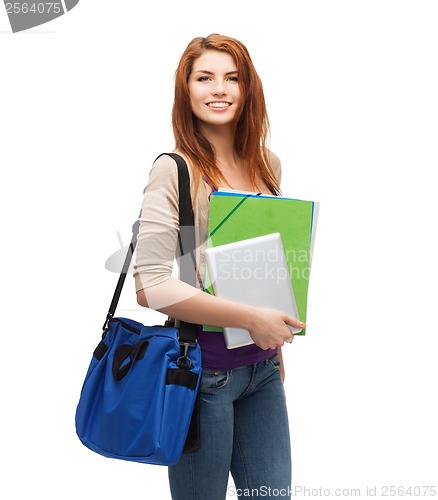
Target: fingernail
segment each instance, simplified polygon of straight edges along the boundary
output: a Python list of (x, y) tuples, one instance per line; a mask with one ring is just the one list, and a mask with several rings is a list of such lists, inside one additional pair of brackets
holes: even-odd
[(302, 327), (306, 327), (306, 324), (302, 322), (300, 322), (300, 326)]

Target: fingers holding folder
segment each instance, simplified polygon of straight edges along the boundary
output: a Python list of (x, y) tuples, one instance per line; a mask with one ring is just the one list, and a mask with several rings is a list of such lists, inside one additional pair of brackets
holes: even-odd
[(283, 346), (285, 342), (290, 342), (293, 337), (293, 335), (287, 326), (288, 325), (298, 328), (303, 328), (307, 327), (304, 323), (278, 310), (265, 308), (254, 308), (254, 313), (249, 321), (248, 330), (255, 344), (259, 347), (265, 350)]

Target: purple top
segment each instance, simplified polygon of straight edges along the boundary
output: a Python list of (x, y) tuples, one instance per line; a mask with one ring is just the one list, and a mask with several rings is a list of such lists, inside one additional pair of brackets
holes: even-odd
[[(239, 348), (229, 349), (226, 346), (223, 334), (222, 332), (208, 331), (202, 331), (202, 325), (197, 325), (197, 338), (201, 348), (202, 356), (202, 365), (204, 369), (215, 370), (221, 371), (234, 369), (239, 367), (257, 363), (266, 359), (270, 359), (277, 354), (277, 349), (272, 349), (264, 350), (253, 344)], [(218, 190), (209, 184), (214, 192)], [(276, 192), (272, 190), (272, 194), (276, 196)]]
[(246, 346), (232, 349), (228, 349), (225, 344), (224, 337), (222, 332), (208, 331), (202, 331), (202, 325), (197, 325), (197, 337), (202, 353), (202, 367), (205, 369), (222, 371), (234, 369), (239, 367), (257, 363), (266, 359), (272, 358), (277, 353), (277, 349), (272, 349), (264, 350), (253, 344)]

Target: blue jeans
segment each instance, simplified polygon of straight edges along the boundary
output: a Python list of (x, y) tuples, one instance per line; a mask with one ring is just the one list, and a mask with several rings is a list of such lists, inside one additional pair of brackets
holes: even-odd
[(236, 488), (230, 487), (228, 494), (237, 498), (253, 499), (266, 498), (290, 498), (291, 478), (291, 455), (289, 429), (284, 389), (280, 374), (278, 358), (274, 358), (256, 364), (226, 371), (203, 370), (200, 387), (201, 395), (200, 414), (201, 436), (201, 447), (198, 452), (183, 455), (177, 464), (169, 467), (169, 475), (170, 487), (173, 500), (225, 500), (227, 493), (229, 473), (231, 472)]

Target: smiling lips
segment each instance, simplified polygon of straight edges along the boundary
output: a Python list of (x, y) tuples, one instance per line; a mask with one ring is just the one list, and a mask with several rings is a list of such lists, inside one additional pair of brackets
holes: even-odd
[(212, 109), (219, 110), (223, 110), (230, 107), (231, 105), (231, 103), (230, 102), (220, 101), (214, 101), (212, 102), (206, 103), (207, 106)]

